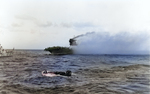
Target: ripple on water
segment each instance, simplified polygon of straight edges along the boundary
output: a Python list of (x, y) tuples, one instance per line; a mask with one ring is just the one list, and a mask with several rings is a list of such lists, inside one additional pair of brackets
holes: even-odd
[(68, 78), (59, 76), (53, 77), (47, 77), (41, 76), (43, 77), (36, 77), (32, 78), (34, 77), (24, 80), (24, 84), (25, 83), (33, 85), (39, 85), (39, 87), (44, 87), (42, 86), (48, 87), (52, 87), (65, 85), (70, 83), (71, 80)]

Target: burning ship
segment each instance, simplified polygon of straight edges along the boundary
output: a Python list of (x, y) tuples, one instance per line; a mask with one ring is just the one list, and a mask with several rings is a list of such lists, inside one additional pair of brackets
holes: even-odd
[[(60, 55), (73, 54), (73, 49), (70, 48), (72, 47), (65, 47), (56, 46), (52, 47), (49, 47), (44, 49), (45, 51), (49, 51), (52, 55)], [(78, 45), (77, 42), (77, 38), (84, 36), (88, 34), (92, 34), (93, 32), (92, 33), (88, 33), (76, 36), (76, 37), (69, 39), (70, 46), (77, 46)]]

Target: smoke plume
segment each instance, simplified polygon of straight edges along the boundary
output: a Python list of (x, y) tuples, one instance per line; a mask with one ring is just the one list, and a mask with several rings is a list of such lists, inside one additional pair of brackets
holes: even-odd
[(120, 33), (113, 35), (110, 34), (105, 32), (100, 32), (102, 33), (93, 33), (89, 34), (89, 33), (76, 39), (76, 41), (78, 45), (76, 46), (72, 46), (73, 49), (76, 54), (150, 54), (150, 36), (146, 34), (133, 34), (125, 32), (121, 33)]

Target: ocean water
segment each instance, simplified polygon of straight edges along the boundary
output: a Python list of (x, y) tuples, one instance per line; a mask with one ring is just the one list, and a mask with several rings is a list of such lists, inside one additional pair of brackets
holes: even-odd
[[(76, 86), (80, 86), (92, 83), (101, 84), (106, 88), (105, 84), (108, 84), (107, 89), (117, 91), (115, 92), (133, 93), (137, 92), (137, 89), (141, 89), (140, 92), (144, 91), (143, 92), (143, 94), (148, 94), (149, 92), (149, 74), (142, 75), (142, 73), (138, 74), (134, 74), (136, 75), (140, 75), (137, 77), (141, 77), (139, 82), (136, 77), (135, 80), (134, 85), (132, 82), (128, 82), (134, 79), (131, 78), (133, 77), (128, 77), (128, 79), (124, 80), (117, 80), (116, 82), (116, 79), (123, 79), (122, 73), (123, 74), (131, 70), (134, 70), (137, 66), (140, 67), (144, 68), (150, 65), (150, 56), (148, 55), (107, 55), (109, 54), (101, 55), (76, 55), (78, 54), (72, 55), (50, 55), (50, 53), (42, 50), (15, 50), (14, 55), (9, 57), (0, 57), (0, 80), (1, 82), (0, 87), (0, 91), (2, 91), (6, 93), (12, 93), (11, 89), (10, 88), (13, 88), (19, 85), (30, 88), (42, 89), (46, 88), (63, 87), (68, 86), (72, 87)], [(72, 77), (52, 77), (54, 78), (46, 77), (42, 76), (41, 72), (44, 70), (53, 71), (61, 71), (65, 72), (67, 70), (71, 70), (73, 73)], [(118, 68), (129, 69), (128, 71), (122, 72), (121, 76), (117, 78), (117, 75), (114, 80), (113, 76), (107, 77), (103, 77), (104, 82), (102, 81), (98, 75), (105, 73), (115, 73), (115, 74), (120, 72), (120, 69), (116, 70), (118, 69), (113, 70), (113, 68)], [(100, 71), (100, 73), (96, 74), (92, 77), (91, 75)], [(140, 84), (144, 79), (145, 83), (143, 82), (145, 84)], [(144, 70), (149, 71), (148, 69), (144, 69)], [(112, 87), (115, 85), (116, 88)], [(20, 91), (18, 90), (18, 92), (22, 92)], [(94, 92), (96, 91), (92, 91), (90, 92)], [(109, 70), (111, 69), (112, 71)], [(92, 81), (94, 80), (95, 82)], [(18, 94), (20, 93), (15, 93)]]
[[(126, 55), (110, 54), (111, 55), (107, 54), (97, 55), (99, 54), (93, 55), (95, 54), (91, 55), (77, 54), (73, 55), (50, 55), (50, 53), (46, 51), (40, 50), (18, 50), (18, 52), (27, 56), (28, 57), (34, 58), (38, 61), (41, 61), (38, 63), (40, 63), (44, 66), (40, 66), (42, 70), (43, 69), (44, 69), (52, 71), (64, 71), (68, 70), (75, 71), (81, 68), (90, 68), (97, 67), (102, 68), (116, 66), (125, 66), (137, 64), (141, 64), (150, 65), (150, 55)], [(33, 68), (38, 66), (32, 66)]]

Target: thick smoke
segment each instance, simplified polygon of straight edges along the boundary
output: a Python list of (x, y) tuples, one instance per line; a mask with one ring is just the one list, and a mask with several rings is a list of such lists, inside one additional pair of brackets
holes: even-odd
[(150, 54), (150, 36), (146, 34), (131, 34), (126, 32), (122, 33), (119, 33), (114, 35), (110, 35), (109, 33), (104, 32), (102, 33), (96, 33), (86, 34), (83, 36), (76, 39), (76, 41), (78, 45), (72, 47), (74, 50), (76, 54)]

